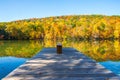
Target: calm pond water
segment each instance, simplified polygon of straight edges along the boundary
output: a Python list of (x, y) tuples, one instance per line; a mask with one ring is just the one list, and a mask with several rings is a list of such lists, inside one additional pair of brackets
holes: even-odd
[[(42, 48), (47, 47), (55, 47), (56, 45), (56, 41), (47, 40), (41, 41), (31, 41), (25, 40), (21, 41), (17, 40), (15, 41), (0, 41), (0, 79), (4, 77), (16, 68), (20, 66), (22, 64), (27, 60), (39, 52)], [(74, 40), (70, 41), (70, 40), (68, 41), (62, 41), (63, 47), (72, 47), (76, 49), (95, 60), (108, 69), (119, 75), (120, 75), (120, 42), (118, 40), (112, 41), (78, 41)]]

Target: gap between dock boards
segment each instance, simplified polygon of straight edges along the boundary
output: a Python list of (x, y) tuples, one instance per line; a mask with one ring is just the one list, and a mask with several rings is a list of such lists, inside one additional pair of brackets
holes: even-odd
[(29, 60), (27, 62), (16, 69), (7, 76), (1, 80), (120, 80), (120, 77), (119, 77), (109, 70), (108, 70), (94, 60), (86, 56), (75, 49), (73, 48), (63, 48), (62, 50), (62, 54), (57, 54), (56, 52), (56, 48), (43, 48), (39, 53)]

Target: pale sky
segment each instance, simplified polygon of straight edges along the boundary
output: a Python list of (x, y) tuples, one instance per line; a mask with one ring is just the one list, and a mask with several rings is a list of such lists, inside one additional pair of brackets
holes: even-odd
[(17, 20), (33, 18), (39, 18), (53, 16), (70, 15), (92, 14), (96, 14), (111, 15), (120, 15), (120, 0), (0, 0), (0, 22), (4, 22)]

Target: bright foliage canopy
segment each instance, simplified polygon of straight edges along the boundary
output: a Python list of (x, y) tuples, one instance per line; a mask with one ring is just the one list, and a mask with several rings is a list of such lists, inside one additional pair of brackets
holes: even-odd
[(1, 22), (0, 25), (0, 39), (56, 39), (60, 38), (64, 39), (69, 38), (86, 39), (111, 39), (116, 38), (114, 39), (120, 38), (120, 16), (112, 16), (94, 15), (73, 15), (69, 16), (59, 16), (55, 17), (41, 18), (37, 18), (21, 20), (9, 22)]

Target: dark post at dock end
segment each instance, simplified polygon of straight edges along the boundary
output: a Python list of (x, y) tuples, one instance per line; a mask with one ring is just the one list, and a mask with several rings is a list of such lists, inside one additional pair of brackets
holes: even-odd
[(63, 44), (59, 43), (57, 45), (57, 54), (62, 54), (62, 45)]

